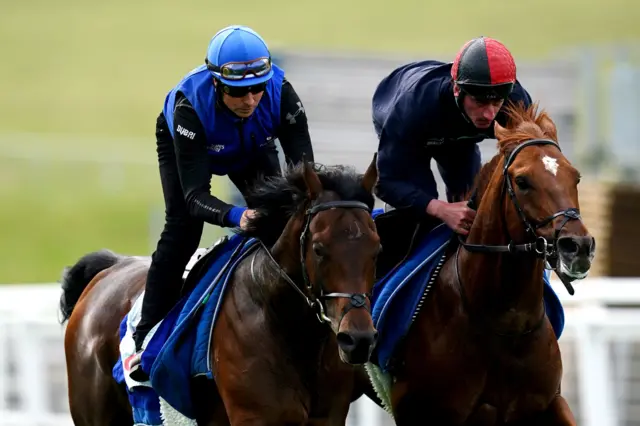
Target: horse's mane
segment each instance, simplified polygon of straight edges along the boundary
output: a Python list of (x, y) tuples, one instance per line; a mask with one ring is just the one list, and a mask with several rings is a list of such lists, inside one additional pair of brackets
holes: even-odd
[[(280, 236), (291, 216), (295, 214), (308, 204), (309, 197), (304, 180), (304, 165), (301, 161), (295, 166), (287, 166), (282, 176), (260, 178), (252, 187), (246, 197), (247, 206), (258, 211), (256, 218), (249, 220), (248, 231), (240, 231), (243, 235), (259, 239), (268, 247), (272, 246)], [(361, 183), (363, 175), (358, 173), (353, 167), (341, 165), (329, 166), (315, 163), (311, 165), (321, 181), (324, 191), (334, 191), (342, 200), (359, 201), (365, 203), (372, 209), (374, 205), (374, 196), (365, 190)]]
[(550, 139), (558, 143), (556, 128), (551, 119), (544, 109), (539, 112), (539, 106), (537, 102), (526, 108), (521, 101), (517, 104), (511, 103), (505, 107), (503, 111), (507, 118), (506, 132), (500, 135), (496, 135), (497, 141), (498, 152), (490, 161), (483, 165), (476, 178), (474, 186), (470, 193), (477, 191), (478, 202), (484, 193), (497, 167), (503, 163), (503, 159), (507, 157), (517, 146), (526, 141), (533, 139)]

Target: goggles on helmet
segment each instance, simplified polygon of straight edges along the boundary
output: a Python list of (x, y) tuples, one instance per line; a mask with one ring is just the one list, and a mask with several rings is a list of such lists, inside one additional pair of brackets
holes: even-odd
[(228, 62), (219, 67), (210, 63), (207, 59), (205, 61), (208, 69), (218, 77), (227, 80), (243, 80), (248, 74), (252, 74), (256, 77), (261, 77), (268, 74), (271, 70), (271, 59), (267, 57), (263, 57), (254, 60), (241, 62)]

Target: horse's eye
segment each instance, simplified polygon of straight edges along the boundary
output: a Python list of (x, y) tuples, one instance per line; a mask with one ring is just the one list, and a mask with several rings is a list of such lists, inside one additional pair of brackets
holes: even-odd
[(581, 177), (583, 177), (579, 174), (578, 174), (576, 182), (576, 184), (579, 184), (581, 181)]
[(312, 247), (314, 252), (316, 256), (321, 257), (325, 256), (326, 254), (326, 250), (323, 244), (319, 243), (313, 243), (313, 245)]
[(530, 189), (531, 189), (531, 187), (527, 178), (523, 176), (518, 176), (515, 178), (515, 182), (519, 189), (524, 191)]

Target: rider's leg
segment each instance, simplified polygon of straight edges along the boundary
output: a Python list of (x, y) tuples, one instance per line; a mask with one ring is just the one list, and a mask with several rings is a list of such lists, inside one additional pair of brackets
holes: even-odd
[(175, 217), (167, 216), (165, 226), (157, 245), (157, 250), (153, 253), (151, 265), (148, 272), (141, 314), (141, 319), (136, 329), (134, 337), (137, 352), (141, 349), (144, 339), (150, 330), (163, 318), (179, 299), (183, 272), (190, 258), (198, 247), (202, 232), (203, 222), (181, 217)]
[(203, 229), (203, 221), (189, 217), (179, 178), (172, 138), (168, 130), (163, 114), (158, 117), (156, 131), (158, 157), (162, 187), (164, 196), (166, 221), (155, 251), (152, 256), (152, 262), (148, 273), (141, 314), (141, 319), (134, 334), (137, 355), (131, 362), (131, 378), (139, 381), (147, 379), (140, 367), (140, 351), (144, 340), (148, 333), (168, 312), (178, 300), (182, 283), (182, 275), (189, 260), (198, 247)]

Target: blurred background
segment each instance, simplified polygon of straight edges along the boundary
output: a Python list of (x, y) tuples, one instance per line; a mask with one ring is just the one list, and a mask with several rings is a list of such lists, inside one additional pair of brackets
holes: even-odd
[[(202, 63), (209, 40), (220, 28), (232, 24), (250, 25), (263, 36), (301, 98), (309, 119), (317, 162), (352, 164), (363, 172), (378, 146), (371, 122), (370, 99), (379, 80), (401, 63), (428, 58), (451, 61), (465, 40), (481, 35), (498, 38), (512, 50), (518, 64), (519, 80), (555, 121), (564, 153), (583, 173), (579, 201), (585, 222), (598, 241), (597, 255), (589, 278), (578, 284), (573, 298), (561, 286), (556, 288), (565, 304), (567, 323), (561, 342), (565, 371), (563, 390), (580, 424), (604, 426), (640, 425), (640, 269), (636, 242), (640, 239), (640, 3), (634, 0), (510, 0), (439, 2), (430, 0), (270, 1), (215, 2), (200, 0), (78, 1), (0, 0), (0, 284), (0, 328), (0, 425), (70, 425), (61, 328), (56, 319), (60, 272), (87, 252), (105, 247), (124, 254), (151, 255), (163, 225), (164, 207), (157, 166), (154, 126), (167, 92), (192, 68)], [(364, 398), (352, 405), (350, 426), (391, 424), (384, 413)], [(213, 178), (213, 194), (239, 203), (238, 194), (226, 178)], [(225, 231), (207, 226), (200, 246), (208, 246)], [(481, 143), (484, 162), (495, 154), (495, 140)]]

